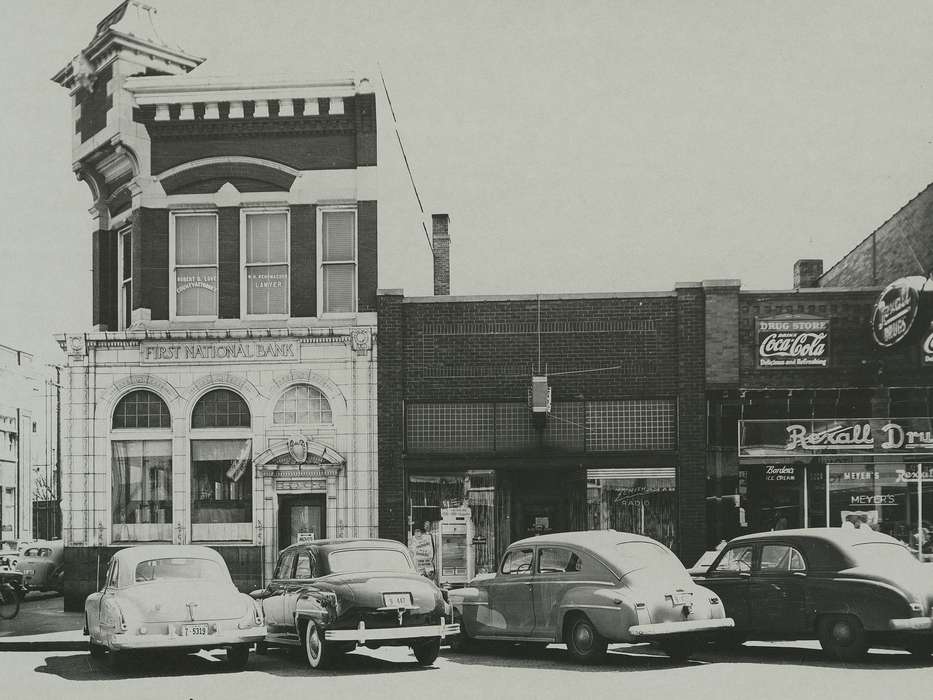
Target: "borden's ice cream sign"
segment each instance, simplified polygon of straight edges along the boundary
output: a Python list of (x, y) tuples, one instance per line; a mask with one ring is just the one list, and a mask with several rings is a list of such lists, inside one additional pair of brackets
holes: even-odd
[(829, 358), (829, 320), (816, 318), (796, 318), (758, 319), (758, 366), (764, 368), (800, 368), (827, 367)]
[(917, 322), (920, 312), (927, 278), (920, 276), (912, 276), (895, 280), (884, 289), (875, 304), (873, 311), (871, 324), (873, 337), (877, 345), (886, 348), (892, 347), (902, 342), (910, 336), (913, 329), (919, 326)]

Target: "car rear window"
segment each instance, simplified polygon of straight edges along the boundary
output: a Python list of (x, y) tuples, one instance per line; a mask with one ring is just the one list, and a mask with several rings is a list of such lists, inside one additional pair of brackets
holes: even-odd
[(377, 571), (393, 571), (410, 573), (414, 570), (409, 560), (402, 552), (391, 549), (371, 549), (351, 549), (339, 550), (331, 552), (328, 557), (331, 573), (343, 573)]
[(135, 582), (194, 580), (218, 582), (226, 582), (222, 569), (216, 562), (206, 559), (183, 557), (148, 559), (137, 564), (135, 571)]
[(615, 562), (625, 579), (630, 580), (643, 577), (667, 581), (675, 581), (690, 582), (690, 577), (683, 565), (673, 553), (659, 545), (649, 542), (625, 542), (615, 545)]
[(852, 550), (853, 556), (859, 564), (886, 567), (899, 567), (919, 565), (918, 561), (907, 547), (898, 543), (876, 542), (867, 542), (853, 545)]

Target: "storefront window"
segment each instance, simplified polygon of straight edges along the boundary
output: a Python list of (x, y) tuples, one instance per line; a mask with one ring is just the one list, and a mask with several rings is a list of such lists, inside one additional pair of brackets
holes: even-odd
[(630, 470), (619, 469), (605, 470), (596, 469), (587, 471), (587, 530), (611, 529), (645, 535), (661, 542), (673, 550), (676, 545), (676, 481), (673, 468)]
[(191, 523), (196, 524), (251, 523), (252, 519), (252, 470), (251, 457), (252, 447), (250, 439), (227, 439), (223, 440), (195, 440), (191, 442), (192, 504)]
[(172, 444), (170, 440), (112, 441), (112, 512), (114, 524), (163, 524), (172, 522)]
[(412, 475), (409, 479), (409, 546), (419, 572), (443, 584), (467, 583), (475, 574), (496, 571), (496, 485), (494, 471), (473, 470), (464, 473), (445, 475)]

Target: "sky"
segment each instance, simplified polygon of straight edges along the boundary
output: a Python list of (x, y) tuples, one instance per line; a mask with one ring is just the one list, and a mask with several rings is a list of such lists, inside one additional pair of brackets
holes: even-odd
[[(430, 256), (422, 226), (437, 211), (450, 214), (452, 294), (560, 293), (671, 290), (677, 282), (738, 277), (746, 289), (790, 288), (794, 260), (821, 257), (828, 267), (933, 181), (933, 2), (677, 2), (653, 1), (373, 2), (293, 0), (152, 0), (162, 38), (208, 60), (197, 71), (214, 74), (287, 75), (355, 70), (358, 75), (384, 75), (423, 206), (423, 217), (401, 164), (389, 116), (382, 115), (380, 153), (380, 288), (402, 288), (407, 295), (430, 294)], [(68, 92), (50, 80), (92, 37), (96, 23), (118, 4), (118, 0), (0, 0), (0, 83), (4, 87), (0, 179), (5, 221), (0, 234), (0, 343), (32, 352), (45, 362), (63, 361), (51, 334), (89, 330), (91, 320), (91, 195), (71, 172), (71, 113)]]

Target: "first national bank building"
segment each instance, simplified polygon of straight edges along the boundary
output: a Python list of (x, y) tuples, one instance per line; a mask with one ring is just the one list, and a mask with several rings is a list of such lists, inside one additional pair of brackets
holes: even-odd
[(215, 547), (226, 559), (236, 582), (245, 589), (270, 575), (277, 550), (305, 537), (377, 535), (375, 307), (377, 286), (376, 105), (370, 82), (352, 77), (311, 80), (203, 79), (195, 69), (203, 60), (162, 42), (153, 28), (150, 7), (128, 0), (100, 22), (90, 43), (54, 77), (73, 97), (73, 171), (89, 186), (93, 199), (93, 326), (58, 337), (67, 357), (63, 403), (63, 537), (66, 548), (66, 608), (78, 608), (97, 584), (98, 570), (116, 548), (141, 543), (202, 543)]

